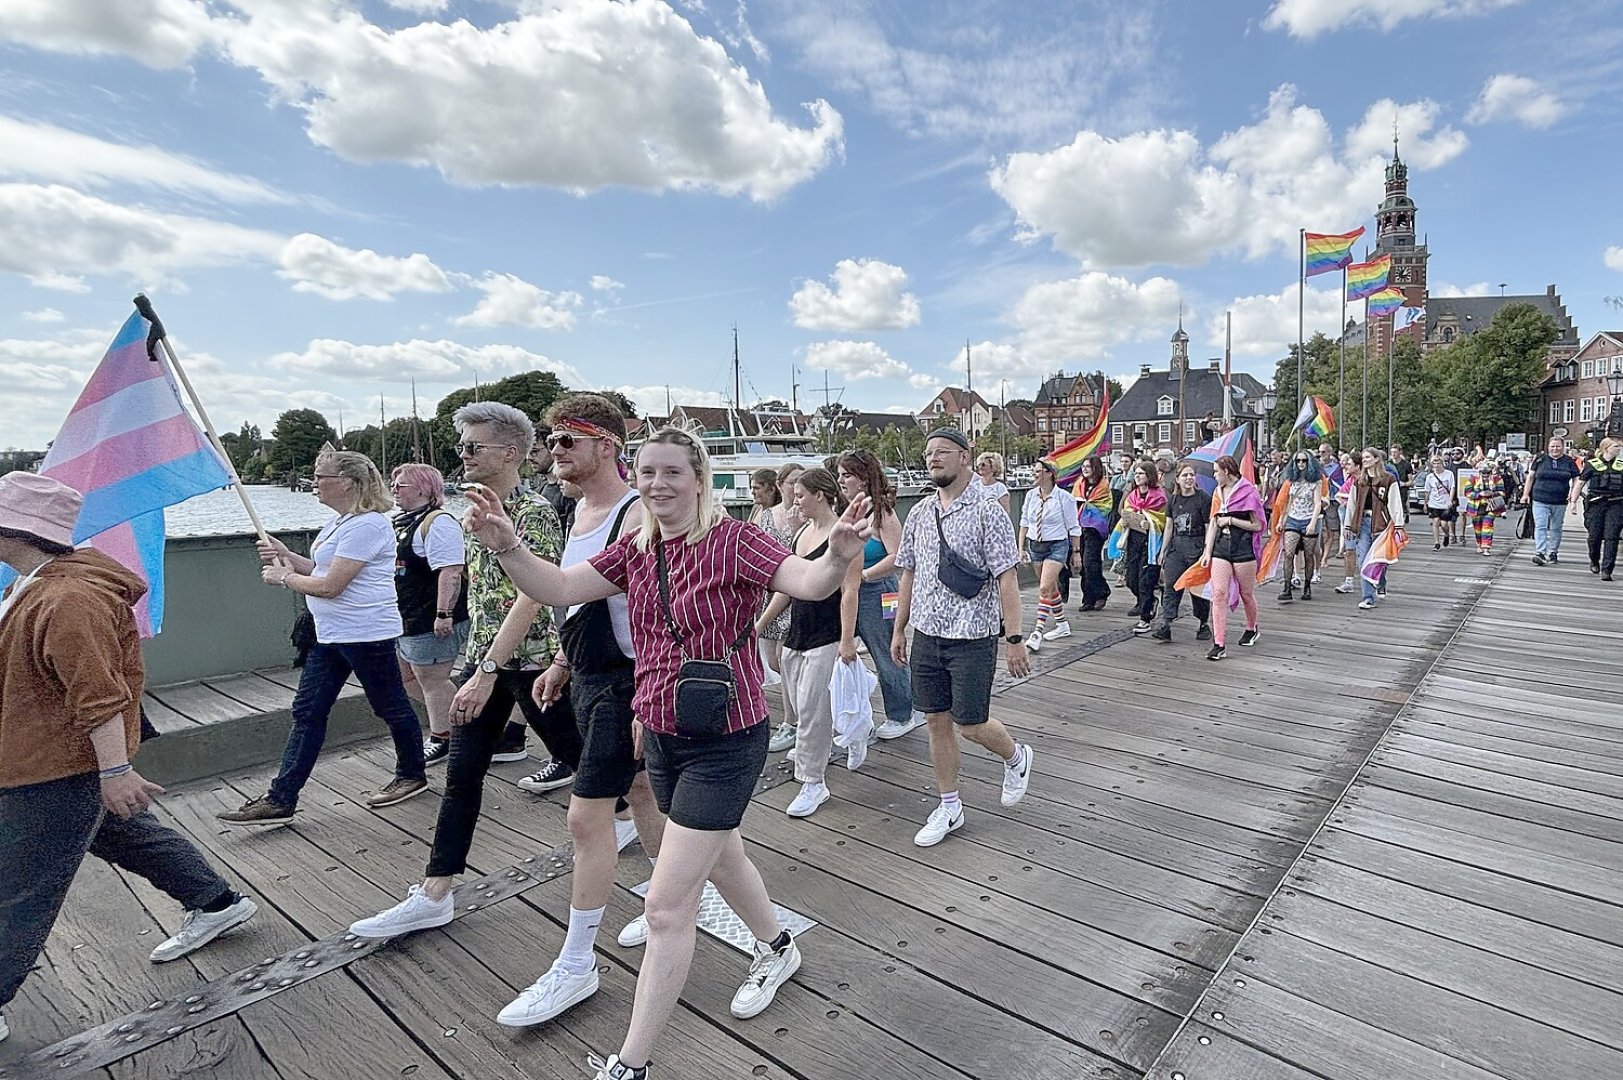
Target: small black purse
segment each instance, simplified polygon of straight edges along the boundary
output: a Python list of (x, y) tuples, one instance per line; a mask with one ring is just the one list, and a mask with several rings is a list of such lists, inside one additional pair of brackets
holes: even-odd
[(675, 622), (671, 607), (669, 580), (663, 540), (656, 538), (655, 545), (661, 606), (667, 630), (676, 643), (681, 657), (674, 700), (677, 737), (693, 739), (715, 738), (727, 734), (729, 710), (737, 694), (736, 682), (730, 664), (730, 658), (748, 644), (753, 632), (752, 620), (720, 660), (690, 659), (686, 653), (684, 636)]
[(938, 556), (937, 577), (949, 590), (965, 599), (972, 599), (978, 596), (992, 576), (990, 572), (975, 565), (952, 548), (945, 540), (940, 509), (938, 505), (933, 508), (938, 531)]

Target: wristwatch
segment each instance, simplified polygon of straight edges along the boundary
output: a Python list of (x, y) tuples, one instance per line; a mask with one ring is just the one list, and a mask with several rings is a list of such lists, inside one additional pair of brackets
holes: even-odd
[(479, 671), (484, 674), (491, 675), (495, 674), (498, 669), (497, 663), (493, 659), (485, 658), (479, 665)]
[(1018, 633), (1007, 635), (1003, 639), (1006, 644), (1013, 645), (1021, 644), (1025, 639), (1025, 635)]

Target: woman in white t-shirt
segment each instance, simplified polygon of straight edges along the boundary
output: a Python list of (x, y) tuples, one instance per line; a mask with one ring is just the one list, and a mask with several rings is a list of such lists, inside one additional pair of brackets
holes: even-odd
[(392, 470), (389, 487), (399, 508), (393, 522), (397, 542), (394, 584), (404, 630), (396, 645), (407, 693), (424, 703), (431, 731), (424, 743), (425, 764), (433, 766), (449, 757), (451, 704), (457, 689), (450, 679), (453, 663), (465, 650), (470, 627), (465, 576), (466, 540), (456, 516), (443, 509), (445, 480), (439, 470), (427, 464), (407, 463)]
[(228, 824), (271, 824), (291, 821), (301, 791), (324, 744), (330, 711), (351, 673), (359, 680), (374, 712), (387, 724), (397, 752), (396, 778), (368, 800), (370, 807), (390, 806), (426, 790), (422, 731), (402, 680), (395, 646), (403, 627), (394, 584), (397, 540), (391, 520), (384, 513), (392, 504), (378, 469), (365, 455), (346, 451), (330, 451), (318, 456), (313, 470), (317, 500), (339, 514), (316, 535), (309, 558), (296, 554), (275, 538), (260, 542), (264, 581), (302, 594), (315, 624), (316, 643), (307, 654), (292, 708), (292, 723), (280, 770), (267, 793), (217, 817)]
[(1010, 505), (1010, 492), (1003, 480), (1005, 469), (1005, 461), (1001, 454), (993, 452), (979, 454), (976, 460), (975, 473), (970, 485), (980, 487), (986, 494), (998, 502), (1007, 513)]

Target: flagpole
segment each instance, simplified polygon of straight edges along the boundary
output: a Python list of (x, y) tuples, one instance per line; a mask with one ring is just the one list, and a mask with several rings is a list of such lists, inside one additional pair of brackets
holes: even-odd
[(1347, 303), (1346, 299), (1347, 287), (1347, 264), (1342, 267), (1343, 282), (1341, 292), (1340, 368), (1338, 388), (1337, 429), (1345, 437), (1345, 417), (1344, 413), (1345, 385)]
[(1298, 414), (1305, 396), (1304, 378), (1305, 322), (1305, 227), (1299, 230), (1299, 310), (1297, 366)]
[(261, 520), (247, 493), (234, 464), (225, 449), (208, 415), (183, 368), (149, 299), (143, 294), (138, 294), (133, 302), (138, 311), (151, 327), (148, 340), (149, 357), (154, 338), (161, 343), (172, 371), (177, 376), (202, 424), (212, 446), (220, 456), (232, 485), (238, 495), (259, 539), (268, 542), (269, 537)]
[(1364, 446), (1370, 445), (1367, 432), (1369, 399), (1369, 370), (1371, 359), (1370, 352), (1373, 345), (1373, 337), (1368, 308), (1368, 296), (1363, 299), (1364, 307), (1364, 330), (1365, 336), (1363, 366), (1362, 412), (1361, 416), (1360, 443)]
[(1390, 447), (1395, 441), (1394, 426), (1394, 404), (1393, 381), (1396, 326), (1396, 312), (1392, 318), (1392, 333), (1389, 338), (1387, 354), (1388, 421), (1386, 445)]

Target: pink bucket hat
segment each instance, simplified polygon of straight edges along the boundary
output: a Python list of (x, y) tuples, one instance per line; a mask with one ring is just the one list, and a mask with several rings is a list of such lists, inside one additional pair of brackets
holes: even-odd
[(79, 492), (56, 480), (28, 472), (13, 472), (0, 478), (0, 528), (28, 534), (50, 542), (66, 546), (73, 546), (73, 531), (84, 499)]

